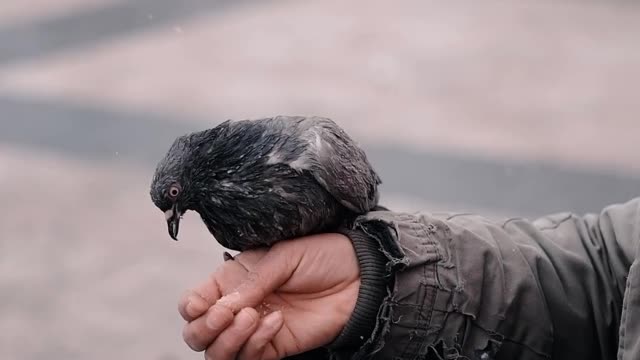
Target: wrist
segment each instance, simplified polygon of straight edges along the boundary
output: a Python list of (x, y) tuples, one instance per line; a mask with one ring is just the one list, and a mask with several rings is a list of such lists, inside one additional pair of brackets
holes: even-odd
[(334, 341), (326, 347), (332, 349), (359, 348), (368, 340), (374, 330), (378, 313), (384, 299), (387, 295), (388, 278), (386, 276), (386, 258), (379, 248), (377, 241), (368, 237), (363, 231), (343, 229), (338, 231), (350, 239), (356, 254), (360, 268), (360, 285), (354, 310), (342, 331)]

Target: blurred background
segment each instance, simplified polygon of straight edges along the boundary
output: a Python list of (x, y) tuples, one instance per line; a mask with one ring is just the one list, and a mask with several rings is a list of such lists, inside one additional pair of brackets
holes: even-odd
[(195, 214), (186, 214), (179, 243), (169, 239), (163, 214), (152, 205), (148, 193), (153, 168), (177, 135), (214, 126), (224, 120), (286, 115), (318, 115), (333, 118), (361, 143), (383, 178), (382, 203), (398, 211), (469, 211), (491, 216), (535, 216), (558, 211), (594, 212), (611, 203), (625, 201), (640, 194), (640, 99), (640, 4), (628, 1), (377, 1), (85, 0), (2, 0), (0, 4), (0, 279), (0, 359), (201, 359), (183, 344), (176, 301), (183, 290), (204, 278), (222, 260), (222, 251)]

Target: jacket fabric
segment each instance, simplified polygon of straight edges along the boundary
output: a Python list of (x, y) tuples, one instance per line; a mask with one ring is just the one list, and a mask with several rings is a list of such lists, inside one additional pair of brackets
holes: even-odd
[[(609, 206), (600, 213), (583, 216), (571, 213), (559, 213), (532, 220), (513, 218), (496, 221), (472, 214), (422, 213), (415, 214), (375, 211), (358, 218), (349, 231), (354, 244), (365, 241), (372, 249), (356, 251), (361, 264), (373, 256), (380, 260), (375, 278), (385, 280), (384, 285), (376, 285), (381, 296), (362, 290), (354, 313), (375, 313), (369, 319), (369, 327), (363, 325), (362, 319), (351, 321), (335, 343), (329, 346), (333, 359), (523, 359), (617, 359), (621, 360), (640, 359), (640, 265), (637, 260), (640, 250), (640, 198), (625, 203)], [(340, 342), (340, 339), (361, 339), (357, 341)]]

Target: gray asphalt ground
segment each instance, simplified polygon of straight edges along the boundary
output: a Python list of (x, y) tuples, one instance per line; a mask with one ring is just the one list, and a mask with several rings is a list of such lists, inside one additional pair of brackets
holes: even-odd
[(200, 280), (220, 262), (223, 254), (194, 213), (186, 217), (179, 243), (169, 240), (162, 215), (152, 204), (147, 193), (154, 165), (177, 135), (212, 126), (224, 120), (285, 114), (312, 114), (332, 117), (347, 129), (367, 151), (383, 179), (383, 203), (400, 211), (475, 211), (489, 216), (516, 215), (532, 217), (555, 211), (592, 212), (639, 195), (640, 73), (640, 7), (631, 2), (527, 1), (450, 2), (316, 1), (90, 0), (2, 0), (0, 13), (0, 214), (0, 359), (200, 359), (180, 341), (181, 323), (174, 304), (182, 290)]

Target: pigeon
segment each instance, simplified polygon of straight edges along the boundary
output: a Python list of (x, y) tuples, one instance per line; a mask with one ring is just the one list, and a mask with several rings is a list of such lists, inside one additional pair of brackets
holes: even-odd
[(170, 238), (178, 240), (180, 218), (189, 210), (197, 212), (213, 237), (225, 248), (240, 251), (271, 246), (276, 242), (328, 231), (335, 229), (378, 207), (380, 178), (369, 162), (365, 153), (351, 137), (331, 119), (317, 116), (276, 116), (267, 118), (226, 121), (212, 128), (177, 137), (162, 160), (158, 163), (152, 180), (150, 193), (153, 203), (164, 213)]

